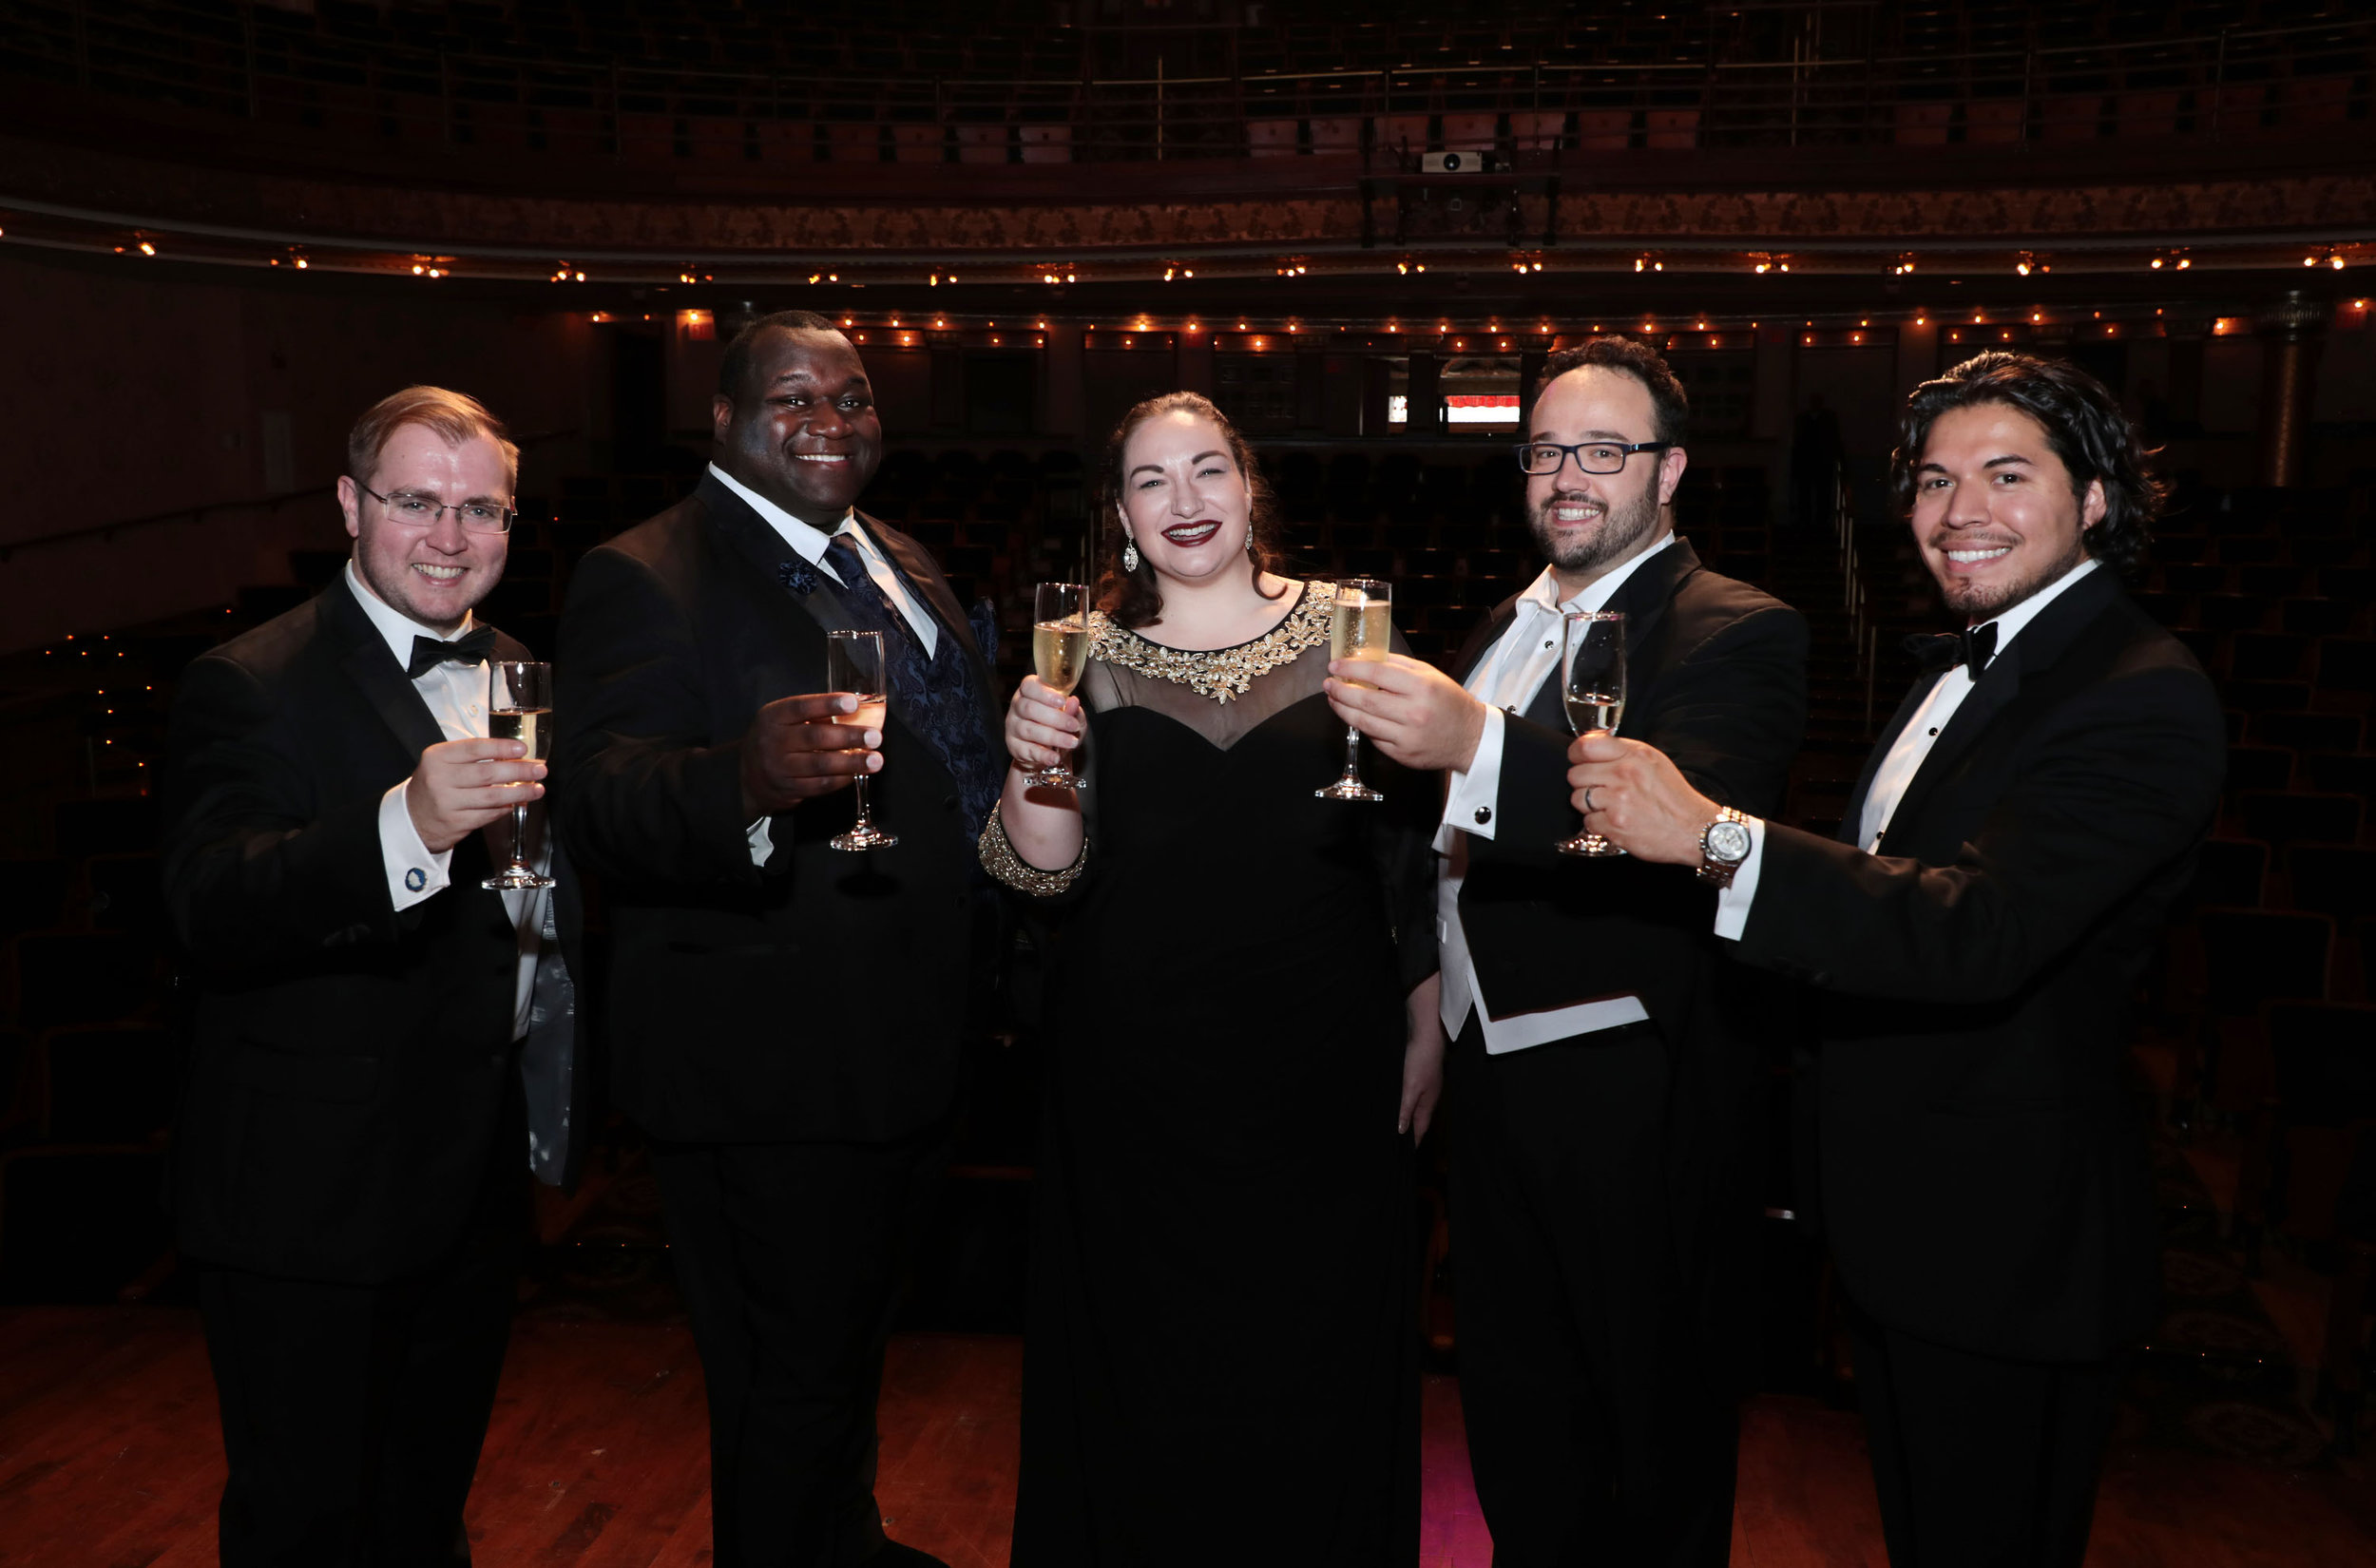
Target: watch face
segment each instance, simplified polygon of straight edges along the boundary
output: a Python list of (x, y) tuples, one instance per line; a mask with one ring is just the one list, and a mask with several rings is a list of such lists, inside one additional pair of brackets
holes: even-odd
[(1711, 825), (1705, 837), (1706, 852), (1710, 858), (1722, 863), (1736, 864), (1746, 858), (1753, 844), (1747, 826), (1726, 818)]

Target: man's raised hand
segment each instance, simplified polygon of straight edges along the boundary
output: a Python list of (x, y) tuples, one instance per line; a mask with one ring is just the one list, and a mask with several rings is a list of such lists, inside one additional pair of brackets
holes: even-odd
[(835, 722), (837, 716), (855, 712), (858, 700), (851, 693), (822, 693), (787, 697), (763, 705), (757, 713), (741, 748), (741, 794), (745, 820), (793, 808), (799, 801), (847, 786), (856, 775), (880, 770), (881, 731)]
[(1324, 688), (1337, 717), (1357, 729), (1393, 761), (1419, 771), (1467, 770), (1484, 730), (1485, 706), (1457, 681), (1434, 667), (1405, 655), (1389, 655), (1383, 660), (1333, 660)]
[(408, 813), (424, 846), (433, 853), (445, 853), (474, 831), (507, 817), (512, 808), (543, 797), (546, 765), (525, 759), (527, 747), (518, 739), (467, 738), (441, 742), (424, 750), (405, 790)]

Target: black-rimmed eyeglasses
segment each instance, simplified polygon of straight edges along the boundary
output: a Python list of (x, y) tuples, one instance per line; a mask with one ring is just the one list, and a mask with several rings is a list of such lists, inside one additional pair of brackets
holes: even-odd
[(410, 526), (431, 526), (441, 520), (445, 511), (453, 510), (465, 530), (495, 534), (507, 534), (519, 515), (516, 509), (487, 500), (471, 500), (450, 506), (418, 492), (398, 490), (383, 496), (356, 480), (356, 488), (383, 505), (394, 520)]
[(1628, 443), (1604, 441), (1564, 445), (1543, 442), (1521, 443), (1513, 448), (1523, 472), (1531, 476), (1555, 474), (1571, 455), (1580, 470), (1588, 474), (1614, 474), (1622, 470), (1630, 455), (1641, 452), (1663, 452), (1675, 444), (1666, 442)]

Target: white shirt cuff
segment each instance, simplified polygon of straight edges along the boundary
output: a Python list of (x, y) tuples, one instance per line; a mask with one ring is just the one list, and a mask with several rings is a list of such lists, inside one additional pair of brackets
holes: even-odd
[(1759, 879), (1766, 826), (1762, 819), (1751, 818), (1746, 823), (1752, 842), (1749, 853), (1736, 870), (1731, 885), (1719, 892), (1714, 932), (1726, 940), (1741, 940)]
[(773, 851), (771, 818), (763, 814), (746, 828), (746, 835), (753, 865), (763, 868)]
[(1504, 752), (1505, 717), (1503, 709), (1487, 704), (1482, 731), (1468, 769), (1448, 771), (1446, 810), (1434, 842), (1437, 853), (1450, 852), (1450, 832), (1456, 830), (1487, 839), (1495, 837), (1494, 809), (1498, 801), (1499, 776)]
[(384, 793), (378, 813), (378, 832), (393, 911), (400, 911), (426, 900), (448, 886), (451, 850), (434, 854), (427, 849), (411, 818), (407, 799), (408, 778)]

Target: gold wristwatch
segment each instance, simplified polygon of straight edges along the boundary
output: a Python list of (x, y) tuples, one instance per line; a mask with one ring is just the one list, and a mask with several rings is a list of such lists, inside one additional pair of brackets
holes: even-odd
[(1746, 814), (1731, 807), (1721, 807), (1715, 819), (1704, 828), (1699, 840), (1701, 862), (1696, 873), (1699, 881), (1722, 889), (1729, 889), (1740, 865), (1748, 856), (1753, 844)]

